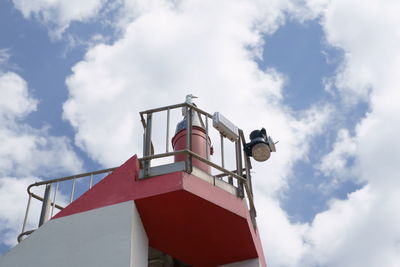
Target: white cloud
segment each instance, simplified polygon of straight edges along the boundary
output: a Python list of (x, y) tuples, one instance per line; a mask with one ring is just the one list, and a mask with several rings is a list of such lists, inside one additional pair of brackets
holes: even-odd
[(0, 48), (0, 68), (2, 68), (8, 61), (10, 57), (10, 55), (8, 51), (8, 49), (6, 49), (2, 48), (1, 50)]
[[(29, 185), (37, 181), (37, 179), (33, 177), (18, 178), (14, 177), (1, 177), (0, 182), (0, 199), (1, 203), (0, 208), (0, 238), (2, 243), (9, 246), (14, 246), (17, 242), (17, 237), (21, 232), (28, 196), (26, 189)], [(30, 216), (27, 222), (27, 231), (36, 228), (39, 220), (40, 208), (39, 202), (32, 201), (32, 205), (30, 209)]]
[(340, 129), (337, 135), (337, 139), (331, 152), (330, 152), (321, 159), (321, 161), (317, 167), (324, 175), (329, 177), (336, 176), (340, 177), (344, 175), (349, 175), (348, 171), (349, 169), (348, 163), (351, 158), (353, 158), (357, 147), (357, 145), (347, 129)]
[(60, 38), (62, 34), (69, 26), (72, 22), (77, 21), (85, 22), (97, 15), (106, 0), (87, 0), (83, 1), (77, 0), (60, 1), (54, 0), (13, 0), (14, 6), (22, 13), (25, 18), (29, 18), (33, 17), (37, 19), (49, 28), (50, 32), (53, 37)]
[(18, 75), (12, 72), (0, 73), (0, 90), (2, 97), (0, 100), (0, 120), (1, 124), (0, 133), (0, 141), (2, 144), (0, 151), (0, 175), (9, 175), (11, 174), (20, 176), (27, 175), (54, 175), (66, 170), (72, 170), (76, 171), (80, 169), (81, 165), (66, 137), (56, 137), (48, 134), (48, 129), (44, 128), (40, 129), (35, 129), (22, 122), (24, 117), (36, 109), (37, 101), (30, 96), (26, 82)]
[[(24, 118), (31, 112), (35, 111), (37, 107), (37, 101), (30, 94), (26, 83), (18, 74), (11, 72), (0, 72), (0, 92), (2, 96), (0, 100), (0, 201), (0, 242), (9, 246), (16, 244), (16, 239), (21, 229), (28, 196), (26, 191), (27, 185), (40, 180), (41, 176), (59, 175), (66, 172), (79, 172), (82, 165), (66, 137), (58, 137), (50, 135), (47, 128), (36, 129), (24, 122)], [(40, 203), (32, 203), (31, 212), (28, 222), (28, 230), (37, 227)]]
[[(328, 210), (316, 216), (309, 231), (305, 236), (310, 248), (303, 258), (302, 266), (398, 266), (400, 262), (400, 228), (398, 208), (400, 204), (400, 189), (398, 175), (398, 160), (400, 156), (400, 147), (396, 139), (400, 132), (400, 107), (397, 103), (400, 96), (397, 85), (400, 74), (400, 54), (398, 50), (400, 43), (400, 34), (396, 26), (400, 21), (396, 11), (400, 6), (399, 1), (388, 1), (381, 3), (374, 1), (331, 1), (324, 11), (322, 23), (329, 43), (345, 51), (345, 58), (336, 78), (336, 85), (345, 105), (350, 106), (362, 101), (369, 103), (369, 112), (358, 123), (352, 137), (346, 129), (339, 132), (337, 141), (330, 153), (323, 158), (320, 168), (327, 174), (339, 175), (344, 172), (350, 173), (356, 183), (361, 182), (367, 184), (359, 190), (349, 195), (346, 200), (333, 200)], [(349, 157), (353, 159), (353, 164), (348, 164)]]
[(257, 220), (261, 235), (262, 243), (268, 267), (269, 266), (299, 266), (301, 259), (308, 246), (304, 243), (303, 238), (304, 234), (308, 231), (309, 226), (306, 224), (295, 224), (291, 223), (285, 211), (281, 208), (278, 200), (265, 196), (267, 195), (256, 194), (258, 215)]
[(3, 73), (0, 72), (0, 85), (2, 97), (0, 100), (0, 120), (12, 120), (16, 118), (22, 117), (36, 109), (37, 101), (36, 101), (28, 96), (27, 86), (25, 81), (21, 77), (15, 73), (11, 72)]

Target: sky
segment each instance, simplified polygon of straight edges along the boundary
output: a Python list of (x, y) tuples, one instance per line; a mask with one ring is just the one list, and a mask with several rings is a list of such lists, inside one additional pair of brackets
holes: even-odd
[(270, 267), (287, 266), (400, 266), (400, 143), (395, 141), (400, 133), (400, 92), (398, 88), (400, 73), (400, 2), (395, 0), (240, 0), (236, 1), (186, 0), (96, 0), (78, 1), (42, 0), (1, 0), (0, 5), (0, 256), (16, 244), (16, 237), (20, 231), (27, 200), (26, 187), (32, 182), (93, 170), (118, 166), (134, 154), (141, 154), (142, 132), (138, 112), (148, 109), (183, 102), (186, 95), (191, 93), (199, 97), (195, 103), (208, 112), (220, 111), (248, 134), (253, 130), (265, 127), (274, 140), (279, 140), (276, 151), (266, 163), (253, 162), (253, 185), (258, 216), (257, 221), (267, 262)]

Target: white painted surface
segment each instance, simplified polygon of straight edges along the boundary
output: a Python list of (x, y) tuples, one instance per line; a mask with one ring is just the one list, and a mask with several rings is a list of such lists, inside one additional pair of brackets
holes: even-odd
[(257, 258), (255, 259), (254, 259), (238, 262), (233, 263), (219, 266), (220, 267), (258, 267), (260, 266), (258, 258)]
[(131, 228), (131, 258), (130, 267), (148, 266), (148, 253), (149, 247), (148, 243), (148, 238), (143, 225), (135, 204), (133, 204), (134, 211), (133, 216)]
[(56, 267), (108, 267), (112, 266), (127, 267), (147, 266), (148, 248), (148, 240), (135, 205), (132, 200), (114, 205), (76, 214), (49, 221), (6, 254), (0, 260), (0, 267), (20, 267), (25, 266)]

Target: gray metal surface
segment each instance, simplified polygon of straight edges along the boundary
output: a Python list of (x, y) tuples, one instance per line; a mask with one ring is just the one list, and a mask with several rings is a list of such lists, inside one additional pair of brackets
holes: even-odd
[[(143, 148), (143, 157), (151, 155), (151, 141), (152, 121), (152, 113), (148, 113), (147, 116), (146, 121), (145, 136)], [(145, 160), (143, 163), (143, 167), (145, 175), (146, 177), (148, 174), (148, 170), (150, 166), (150, 160)]]
[(149, 168), (146, 176), (143, 169), (140, 170), (139, 174), (139, 178), (148, 178), (165, 174), (172, 173), (172, 172), (185, 171), (185, 162), (181, 161), (183, 162), (177, 162), (163, 165), (152, 167)]
[(48, 219), (49, 213), (50, 202), (51, 184), (47, 184), (45, 188), (44, 199), (42, 205), (40, 217), (39, 222), (39, 227), (45, 223)]

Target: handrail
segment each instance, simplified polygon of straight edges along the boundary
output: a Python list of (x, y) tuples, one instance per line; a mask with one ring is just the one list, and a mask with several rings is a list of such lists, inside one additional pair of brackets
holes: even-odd
[[(52, 207), (51, 215), (52, 215), (54, 207), (60, 210), (62, 210), (64, 207), (56, 203), (55, 204), (56, 193), (54, 193), (52, 202), (51, 200), (50, 202), (49, 195), (47, 200), (43, 197), (36, 194), (31, 191), (31, 188), (46, 185), (58, 184), (58, 183), (71, 180), (75, 180), (80, 178), (89, 177), (90, 175), (90, 183), (89, 188), (91, 188), (92, 184), (93, 175), (108, 173), (113, 171), (117, 168), (115, 166), (114, 168), (110, 168), (94, 171), (79, 174), (68, 176), (52, 179), (31, 184), (27, 188), (27, 192), (29, 197), (24, 219), (21, 233), (18, 236), (17, 241), (21, 242), (24, 236), (28, 235), (35, 231), (35, 229), (31, 230), (25, 231), (25, 229), (30, 208), (30, 202), (31, 198), (37, 199), (42, 202), (48, 201), (50, 207)], [(73, 193), (72, 191), (71, 196), (72, 200)], [(57, 185), (56, 192), (57, 191), (58, 187)], [(38, 225), (40, 226), (41, 221)], [(43, 213), (43, 206), (42, 211)]]
[(30, 192), (30, 188), (34, 186), (38, 186), (53, 183), (58, 182), (75, 179), (75, 178), (79, 178), (86, 177), (92, 175), (100, 174), (113, 171), (118, 167), (113, 167), (115, 168), (111, 168), (105, 169), (89, 172), (84, 173), (75, 175), (67, 176), (59, 178), (48, 180), (47, 180), (40, 182), (36, 182), (28, 186), (27, 190), (29, 194)]
[[(73, 180), (74, 179), (86, 177), (92, 175), (100, 174), (110, 172), (116, 169), (118, 167), (114, 167), (112, 168), (104, 169), (80, 174), (68, 176), (63, 177), (34, 183), (29, 185), (27, 189), (28, 194), (32, 196), (34, 198), (38, 200), (43, 201), (44, 199), (30, 191), (31, 188), (35, 186), (39, 186), (44, 185), (55, 183), (63, 181)], [(63, 207), (57, 204), (55, 204), (55, 207), (61, 210), (63, 209)], [(51, 207), (54, 203), (52, 202), (51, 202)]]
[[(191, 173), (192, 169), (192, 158), (200, 161), (223, 173), (213, 176), (216, 178), (221, 178), (228, 176), (229, 183), (233, 185), (233, 178), (237, 179), (237, 185), (239, 197), (244, 197), (243, 188), (248, 200), (250, 212), (254, 227), (256, 227), (255, 219), (256, 213), (254, 202), (250, 170), (252, 167), (249, 157), (243, 152), (243, 158), (241, 152), (246, 143), (242, 129), (238, 129), (239, 139), (235, 145), (236, 147), (236, 170), (230, 171), (225, 168), (224, 159), (223, 137), (221, 134), (221, 166), (208, 159), (208, 142), (206, 142), (206, 150), (207, 158), (197, 154), (191, 150), (191, 146), (192, 142), (191, 138), (192, 126), (192, 116), (193, 112), (197, 113), (201, 122), (201, 117), (204, 116), (205, 120), (205, 128), (206, 140), (208, 140), (209, 133), (208, 130), (208, 120), (214, 116), (207, 112), (202, 110), (193, 104), (186, 103), (183, 103), (156, 108), (143, 111), (139, 113), (144, 130), (144, 136), (145, 136), (143, 145), (144, 149), (143, 158), (140, 159), (144, 172), (144, 177), (149, 176), (150, 161), (154, 159), (162, 158), (184, 153), (186, 154), (185, 167), (186, 172)], [(168, 152), (170, 109), (184, 108), (187, 120), (186, 123), (186, 128), (188, 132), (186, 134), (186, 149), (172, 152)], [(152, 122), (152, 117), (153, 113), (161, 112), (166, 110), (167, 114), (167, 118), (166, 149), (165, 153), (154, 154), (153, 143), (151, 138)], [(242, 160), (244, 157), (244, 165), (242, 168)]]

